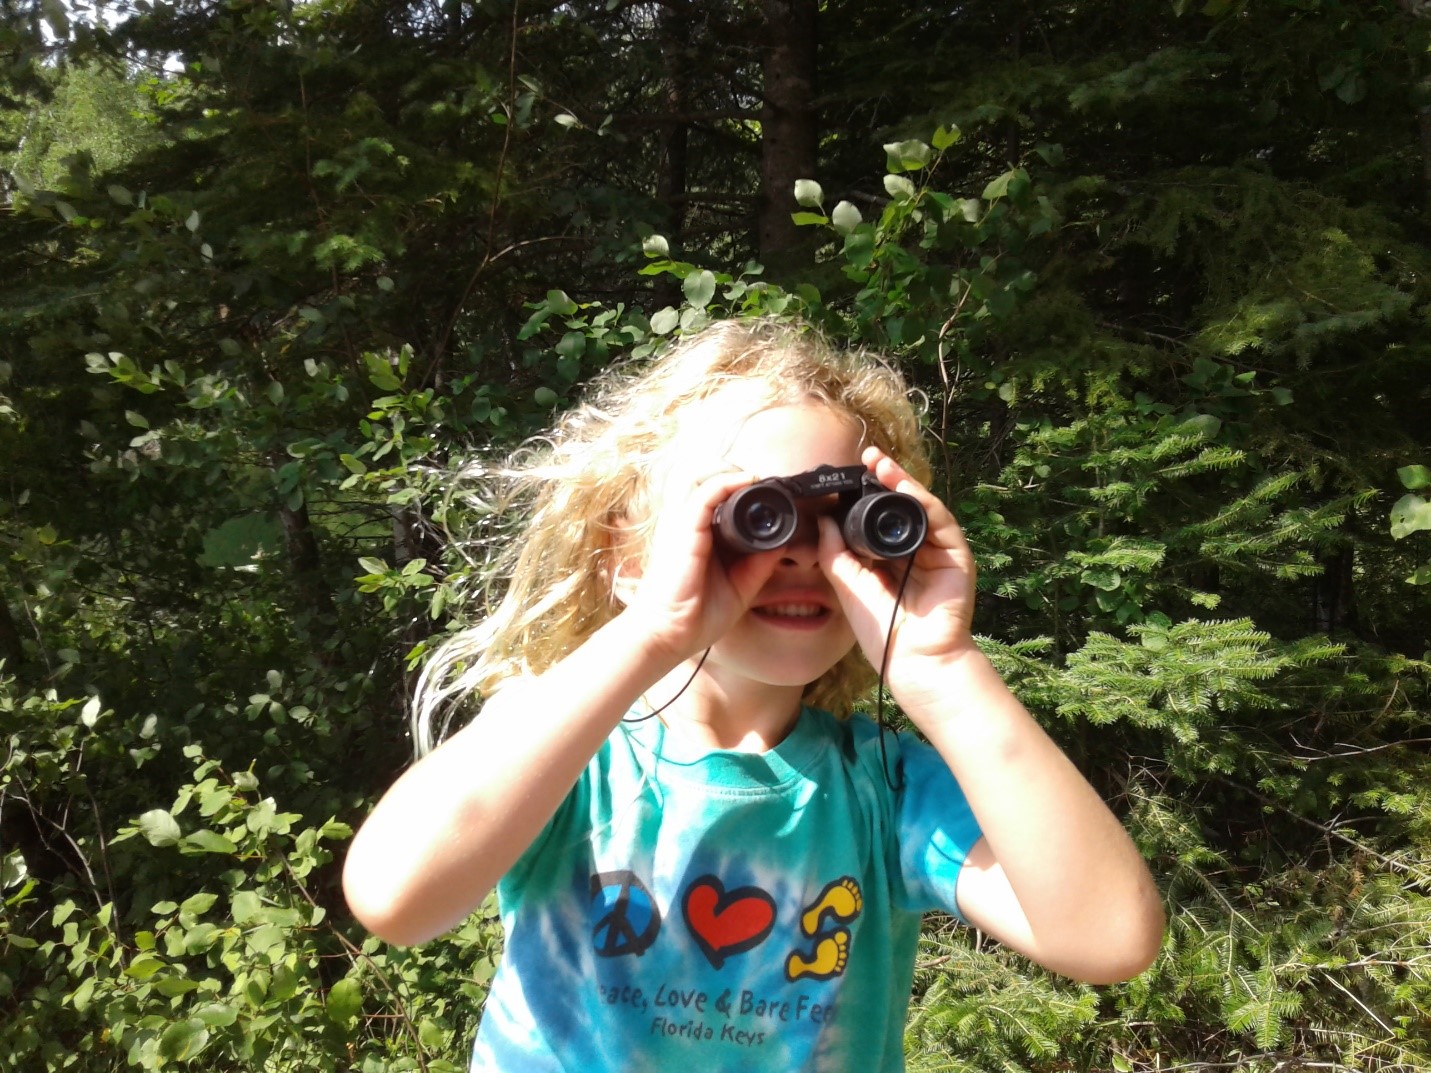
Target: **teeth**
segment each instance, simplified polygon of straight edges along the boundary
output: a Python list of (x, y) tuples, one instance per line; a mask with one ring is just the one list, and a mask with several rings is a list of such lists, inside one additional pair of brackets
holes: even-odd
[(764, 606), (758, 609), (763, 613), (777, 616), (790, 617), (816, 617), (824, 613), (824, 608), (816, 604), (798, 603), (800, 604), (773, 604)]

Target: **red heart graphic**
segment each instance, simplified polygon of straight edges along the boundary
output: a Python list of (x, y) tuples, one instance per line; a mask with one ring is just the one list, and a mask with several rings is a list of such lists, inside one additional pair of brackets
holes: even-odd
[(745, 887), (726, 892), (720, 879), (712, 874), (696, 879), (687, 889), (683, 902), (683, 912), (689, 930), (713, 966), (719, 970), (726, 958), (750, 949), (762, 942), (773, 929), (776, 913), (774, 901), (768, 893), (756, 887)]

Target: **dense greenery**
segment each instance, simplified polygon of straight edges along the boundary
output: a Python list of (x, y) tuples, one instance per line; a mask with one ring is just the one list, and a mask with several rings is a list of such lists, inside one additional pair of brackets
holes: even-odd
[(348, 918), (335, 880), (345, 838), (410, 754), (404, 715), (412, 670), (427, 645), (461, 618), (469, 507), (446, 495), (455, 463), (537, 429), (598, 368), (715, 316), (789, 313), (890, 355), (925, 392), (941, 483), (981, 556), (981, 643), (1128, 823), (1166, 892), (1170, 923), (1163, 956), (1137, 981), (1095, 990), (1052, 977), (940, 919), (927, 928), (907, 1046), (911, 1069), (1431, 1069), (1431, 764), (1426, 753), (1431, 602), (1431, 330), (1431, 11), (1415, 0), (878, 5), (867, 0), (571, 3), (239, 0), (110, 6), (112, 29), (68, 18), (62, 4), (0, 0), (0, 474), (0, 723), (7, 745), (0, 785), (0, 1065), (9, 1070), (460, 1068), (500, 944), (491, 913), (414, 952), (371, 941)]

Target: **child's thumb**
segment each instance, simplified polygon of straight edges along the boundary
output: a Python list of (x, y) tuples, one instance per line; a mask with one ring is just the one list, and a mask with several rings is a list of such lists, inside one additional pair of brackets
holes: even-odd
[(823, 570), (837, 590), (837, 594), (864, 608), (877, 608), (888, 595), (882, 578), (858, 559), (846, 546), (838, 525), (832, 517), (822, 516), (819, 520), (819, 559)]

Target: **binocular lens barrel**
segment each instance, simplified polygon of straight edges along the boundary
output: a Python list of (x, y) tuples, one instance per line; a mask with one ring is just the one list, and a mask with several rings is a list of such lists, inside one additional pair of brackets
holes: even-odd
[(853, 504), (843, 521), (842, 528), (846, 546), (858, 554), (883, 559), (901, 558), (917, 551), (927, 535), (927, 517), (921, 504), (912, 497), (902, 493), (887, 492), (865, 496)]
[(780, 487), (756, 484), (739, 490), (718, 507), (714, 518), (718, 536), (727, 547), (742, 554), (750, 554), (782, 547), (793, 537), (797, 521), (797, 512), (793, 498)]

